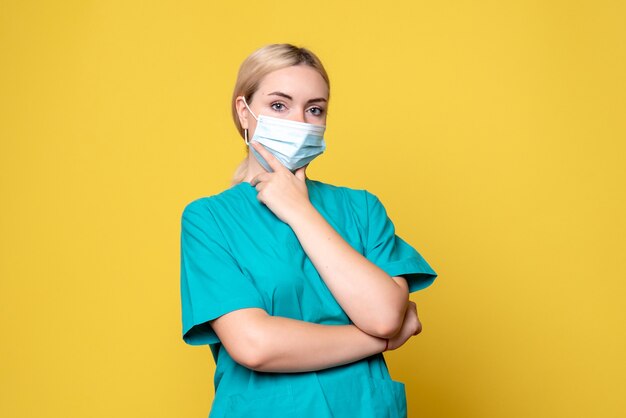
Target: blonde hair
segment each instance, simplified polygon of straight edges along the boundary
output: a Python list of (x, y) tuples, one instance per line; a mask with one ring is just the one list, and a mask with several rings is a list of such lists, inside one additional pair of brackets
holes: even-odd
[[(244, 131), (240, 123), (236, 106), (236, 98), (243, 95), (250, 104), (262, 80), (268, 73), (284, 68), (297, 65), (306, 65), (311, 67), (319, 73), (326, 83), (330, 91), (330, 83), (327, 73), (318, 57), (308, 49), (302, 48), (289, 44), (270, 44), (255, 51), (244, 60), (240, 67), (232, 96), (231, 105), (232, 115), (236, 128), (243, 139)], [(233, 186), (243, 181), (248, 169), (248, 155), (236, 168), (231, 184)]]

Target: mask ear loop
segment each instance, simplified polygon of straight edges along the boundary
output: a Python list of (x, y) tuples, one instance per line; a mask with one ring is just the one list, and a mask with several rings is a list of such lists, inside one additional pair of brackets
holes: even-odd
[(252, 115), (255, 119), (256, 120), (258, 121), (258, 117), (252, 112), (247, 103), (245, 96), (242, 96), (243, 101), (247, 109)]
[[(247, 103), (245, 96), (242, 96), (243, 101), (247, 109), (258, 122), (258, 119), (256, 115), (252, 112)], [(248, 134), (248, 128), (244, 129), (244, 137), (246, 145), (249, 145)]]

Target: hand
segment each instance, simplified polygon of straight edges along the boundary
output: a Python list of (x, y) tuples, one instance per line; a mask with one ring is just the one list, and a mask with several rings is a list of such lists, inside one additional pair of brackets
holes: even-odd
[(416, 305), (413, 301), (408, 301), (408, 305), (405, 314), (402, 326), (399, 332), (394, 336), (389, 339), (388, 350), (394, 350), (404, 344), (411, 337), (420, 333), (422, 329), (422, 325), (418, 318)]
[(263, 203), (280, 219), (287, 224), (291, 224), (296, 217), (300, 216), (312, 207), (309, 199), (307, 186), (305, 181), (306, 177), (306, 165), (296, 170), (293, 174), (272, 154), (265, 149), (262, 144), (252, 140), (250, 143), (275, 172), (266, 172), (259, 174), (252, 179), (250, 183), (257, 191), (257, 199)]

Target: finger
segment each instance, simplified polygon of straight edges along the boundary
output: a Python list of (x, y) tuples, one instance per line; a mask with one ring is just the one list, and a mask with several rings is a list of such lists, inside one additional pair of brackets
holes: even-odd
[(260, 194), (264, 189), (267, 185), (269, 183), (263, 182), (259, 182), (255, 187), (257, 194)]
[(252, 179), (251, 179), (250, 183), (254, 188), (259, 182), (266, 181), (269, 179), (269, 174), (268, 172), (264, 172), (257, 175)]
[(251, 141), (250, 143), (260, 155), (264, 158), (271, 168), (275, 171), (284, 170), (288, 170), (275, 156), (265, 149), (263, 145), (256, 141)]

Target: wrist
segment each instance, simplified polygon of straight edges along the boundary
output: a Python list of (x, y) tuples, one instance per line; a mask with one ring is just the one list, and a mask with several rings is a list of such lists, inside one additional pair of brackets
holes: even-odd
[(320, 214), (310, 201), (305, 204), (298, 210), (295, 213), (287, 222), (291, 228), (295, 230), (298, 226), (303, 224), (306, 221), (310, 222), (310, 220), (316, 215)]

